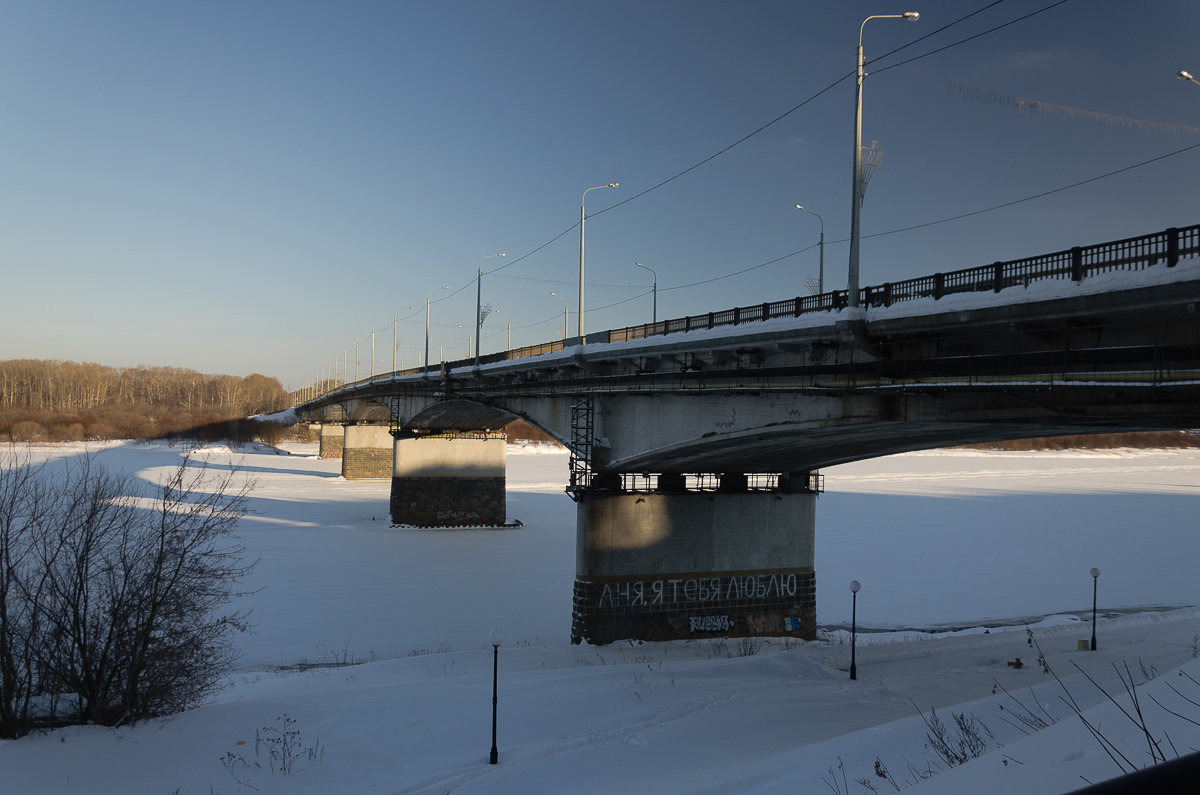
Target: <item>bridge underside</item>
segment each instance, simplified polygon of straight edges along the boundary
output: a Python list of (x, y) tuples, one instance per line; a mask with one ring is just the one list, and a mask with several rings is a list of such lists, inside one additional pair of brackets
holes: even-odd
[(577, 556), (573, 637), (599, 643), (617, 639), (783, 634), (811, 637), (815, 631), (813, 548), (816, 496), (812, 471), (839, 463), (934, 447), (1037, 436), (1200, 427), (1200, 279), (1108, 292), (961, 310), (868, 317), (830, 312), (825, 324), (745, 324), (719, 335), (682, 333), (628, 343), (577, 346), (575, 350), (474, 368), (465, 362), (438, 374), (378, 380), (314, 402), (309, 411), (339, 410), (347, 420), (387, 423), (398, 436), (496, 430), (518, 417), (546, 431), (572, 449), (570, 490), (577, 503)]
[[(672, 421), (636, 397), (613, 399), (611, 412), (622, 419), (608, 436), (611, 447), (594, 453), (596, 472), (661, 472), (665, 473), (806, 471), (878, 456), (947, 446), (1043, 436), (1126, 432), (1200, 427), (1200, 401), (1197, 388), (1160, 389), (1099, 387), (1004, 389), (963, 389), (939, 393), (898, 391), (894, 394), (833, 398), (815, 397), (800, 401), (810, 408), (823, 403), (849, 416), (820, 416), (809, 419), (776, 419), (781, 416), (797, 417), (800, 408), (782, 406), (770, 418), (758, 418), (732, 408), (737, 399), (710, 399), (694, 407), (699, 431), (686, 438), (681, 433), (657, 446), (658, 432)], [(620, 458), (611, 453), (628, 449), (625, 436), (639, 436), (643, 449)], [(688, 413), (691, 401), (681, 400), (674, 404), (675, 413)]]

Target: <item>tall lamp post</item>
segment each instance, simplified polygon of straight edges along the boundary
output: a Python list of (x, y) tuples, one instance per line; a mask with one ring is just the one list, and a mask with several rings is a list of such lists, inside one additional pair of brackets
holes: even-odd
[[(397, 317), (395, 314), (392, 321), (393, 337), (392, 366), (393, 378), (395, 378), (395, 374), (397, 370), (396, 364), (397, 352), (400, 339), (397, 332)], [(410, 305), (403, 308), (407, 310), (414, 308)]]
[(564, 344), (569, 332), (569, 327), (568, 323), (569, 319), (569, 305), (566, 298), (555, 292), (550, 292), (550, 295), (558, 297), (564, 301), (564, 315), (563, 336)]
[(864, 69), (865, 63), (862, 43), (863, 31), (866, 23), (872, 19), (885, 18), (903, 19), (916, 22), (919, 18), (919, 12), (910, 11), (900, 14), (874, 15), (866, 18), (860, 27), (857, 54), (857, 70), (854, 131), (852, 204), (850, 247), (847, 292), (849, 306), (859, 306), (859, 265), (860, 211), (862, 200), (862, 172), (861, 132), (862, 122), (862, 86), (865, 75)]
[[(431, 296), (427, 294), (425, 321), (425, 351), (424, 358), (425, 362), (424, 367), (425, 372), (427, 373), (429, 365), (430, 320), (430, 310)], [(449, 289), (449, 285), (442, 285), (440, 289)]]
[(635, 266), (651, 271), (653, 279), (652, 294), (652, 323), (657, 324), (657, 303), (656, 299), (657, 291), (657, 276), (655, 270), (639, 262), (635, 262)]
[(615, 188), (619, 186), (619, 182), (613, 182), (606, 185), (596, 186), (586, 189), (583, 193), (581, 199), (580, 234), (579, 279), (578, 333), (581, 345), (584, 341), (584, 264), (585, 236), (584, 231), (586, 219), (585, 203), (586, 195), (590, 190), (606, 188)]
[(1190, 73), (1186, 70), (1181, 70), (1177, 73), (1177, 77), (1182, 80), (1189, 81), (1198, 85), (1200, 85), (1200, 81), (1197, 81), (1195, 77)]
[(477, 271), (477, 295), (476, 318), (476, 327), (475, 338), (476, 344), (474, 366), (479, 367), (479, 352), (480, 330), (483, 319), (482, 315), (481, 300), (481, 291), (482, 261), (487, 258), (494, 257), (502, 257), (506, 256), (506, 251), (491, 255), (486, 255), (480, 259)]
[(492, 741), (489, 762), (494, 765), (498, 763), (497, 735), (497, 707), (498, 697), (497, 693), (498, 675), (498, 650), (502, 642), (502, 635), (499, 629), (492, 629), (488, 637), (488, 642), (493, 648), (494, 657), (493, 674), (492, 717)]
[(1090, 648), (1093, 652), (1097, 649), (1096, 628), (1097, 599), (1098, 579), (1101, 571), (1097, 568), (1093, 567), (1089, 572), (1093, 578), (1093, 613), (1092, 632)]
[(824, 282), (823, 276), (824, 270), (824, 258), (823, 254), (824, 244), (824, 239), (823, 218), (818, 214), (806, 208), (800, 204), (794, 204), (795, 208), (818, 218), (820, 225), (819, 250), (819, 270), (818, 291), (819, 295), (825, 293), (823, 288)]
[(852, 580), (849, 585), (850, 590), (852, 594), (852, 630), (851, 651), (850, 680), (857, 680), (856, 671), (855, 651), (856, 645), (856, 596), (861, 587), (860, 583), (856, 580)]

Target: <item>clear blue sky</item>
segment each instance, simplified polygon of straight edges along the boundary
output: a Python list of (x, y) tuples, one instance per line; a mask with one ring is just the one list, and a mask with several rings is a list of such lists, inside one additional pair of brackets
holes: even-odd
[[(0, 356), (184, 367), (212, 373), (265, 373), (298, 388), (327, 370), (359, 341), (360, 376), (370, 370), (370, 330), (375, 329), (376, 372), (391, 369), (392, 316), (398, 316), (399, 358), (412, 367), (424, 342), (424, 301), (432, 294), (433, 349), (464, 357), (473, 327), (476, 269), (482, 256), (505, 250), (508, 257), (484, 259), (483, 301), (497, 309), (484, 324), (483, 352), (521, 345), (557, 338), (566, 296), (575, 330), (580, 199), (583, 189), (619, 180), (620, 187), (587, 193), (587, 331), (649, 321), (651, 276), (637, 260), (657, 271), (660, 319), (801, 295), (818, 268), (818, 221), (792, 208), (802, 202), (825, 219), (827, 289), (845, 286), (850, 203), (855, 48), (866, 15), (919, 10), (921, 21), (872, 20), (864, 31), (869, 73), (864, 90), (864, 143), (877, 139), (882, 155), (863, 206), (862, 284), (875, 284), (1200, 222), (1200, 147), (1079, 187), (964, 219), (883, 235), (1030, 197), (1200, 144), (1200, 86), (1175, 79), (1180, 68), (1200, 74), (1200, 5), (1193, 1), (915, 0), (911, 3), (696, 0), (399, 0), (395, 2), (30, 2), (0, 2), (0, 291)], [(773, 124), (703, 165), (697, 165), (776, 119)]]

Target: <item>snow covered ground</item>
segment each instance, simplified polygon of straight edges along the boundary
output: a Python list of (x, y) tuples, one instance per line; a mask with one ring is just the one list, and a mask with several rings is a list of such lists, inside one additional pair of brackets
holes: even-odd
[[(1062, 700), (1067, 693), (1137, 767), (1149, 762), (1146, 739), (1075, 666), (1113, 693), (1121, 690), (1114, 664), (1142, 684), (1147, 722), (1171, 758), (1200, 748), (1200, 728), (1163, 710), (1148, 697), (1197, 720), (1200, 710), (1167, 687), (1200, 702), (1200, 616), (1193, 523), (1200, 491), (1200, 451), (1004, 452), (942, 451), (908, 454), (829, 469), (817, 512), (818, 617), (826, 637), (815, 643), (718, 641), (570, 646), (570, 599), (574, 565), (574, 504), (563, 494), (567, 455), (545, 446), (509, 447), (509, 513), (522, 527), (490, 530), (414, 530), (389, 527), (386, 483), (343, 481), (339, 462), (318, 459), (312, 446), (291, 446), (286, 451), (209, 449), (200, 454), (216, 467), (238, 464), (258, 482), (242, 530), (249, 552), (262, 558), (249, 585), (257, 630), (241, 639), (243, 664), (214, 703), (167, 719), (124, 728), (76, 727), (0, 744), (0, 791), (25, 793), (694, 792), (868, 792), (858, 778), (886, 793), (893, 786), (876, 775), (876, 760), (903, 787), (925, 792), (1061, 793), (1116, 775), (1120, 769)], [(925, 717), (933, 707), (947, 724), (957, 712), (980, 719), (989, 751), (979, 759), (922, 782), (924, 772), (944, 766), (927, 747)], [(100, 459), (153, 481), (182, 454), (166, 445), (106, 445)], [(500, 628), (499, 765), (489, 764), (492, 650), (485, 639)], [(848, 679), (849, 581), (861, 580), (856, 682)], [(1077, 650), (1090, 633), (1091, 567), (1100, 567), (1098, 652)], [(1024, 709), (1053, 724), (1034, 735), (1018, 716)], [(79, 447), (42, 448), (45, 455), (77, 455)], [(884, 629), (962, 629), (936, 634)], [(1062, 685), (1038, 663), (1039, 650)]]

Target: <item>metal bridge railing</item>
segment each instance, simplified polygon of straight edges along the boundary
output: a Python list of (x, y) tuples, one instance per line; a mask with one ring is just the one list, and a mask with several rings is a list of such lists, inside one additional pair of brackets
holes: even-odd
[[(1040, 255), (1033, 257), (935, 274), (902, 281), (860, 288), (860, 306), (889, 306), (898, 302), (931, 297), (936, 300), (955, 293), (995, 292), (1048, 279), (1068, 279), (1078, 282), (1095, 275), (1120, 270), (1141, 270), (1160, 264), (1173, 268), (1180, 260), (1200, 256), (1200, 224), (1186, 227), (1170, 228), (1157, 233)], [(681, 332), (747, 323), (844, 308), (849, 304), (847, 291), (841, 290), (821, 294), (776, 301), (599, 332), (585, 337), (588, 342), (619, 342)], [(479, 363), (486, 364), (555, 352), (579, 341), (561, 340), (480, 356)], [(442, 363), (444, 369), (468, 367), (475, 363), (472, 359)], [(427, 368), (413, 368), (390, 375), (410, 375), (424, 373)], [(342, 389), (380, 380), (377, 376), (346, 385)], [(440, 380), (440, 372), (429, 370), (431, 381)]]
[[(897, 302), (931, 297), (936, 300), (951, 294), (969, 292), (996, 292), (1046, 279), (1069, 279), (1080, 282), (1091, 276), (1118, 270), (1141, 270), (1161, 263), (1173, 268), (1180, 260), (1200, 255), (1200, 225), (1170, 229), (1157, 233), (988, 265), (935, 274), (897, 282), (860, 288), (859, 304), (865, 306), (889, 306)], [(841, 290), (822, 294), (723, 310), (705, 314), (607, 331), (609, 341), (623, 341), (688, 330), (738, 324), (843, 308), (849, 304), (847, 291)]]

